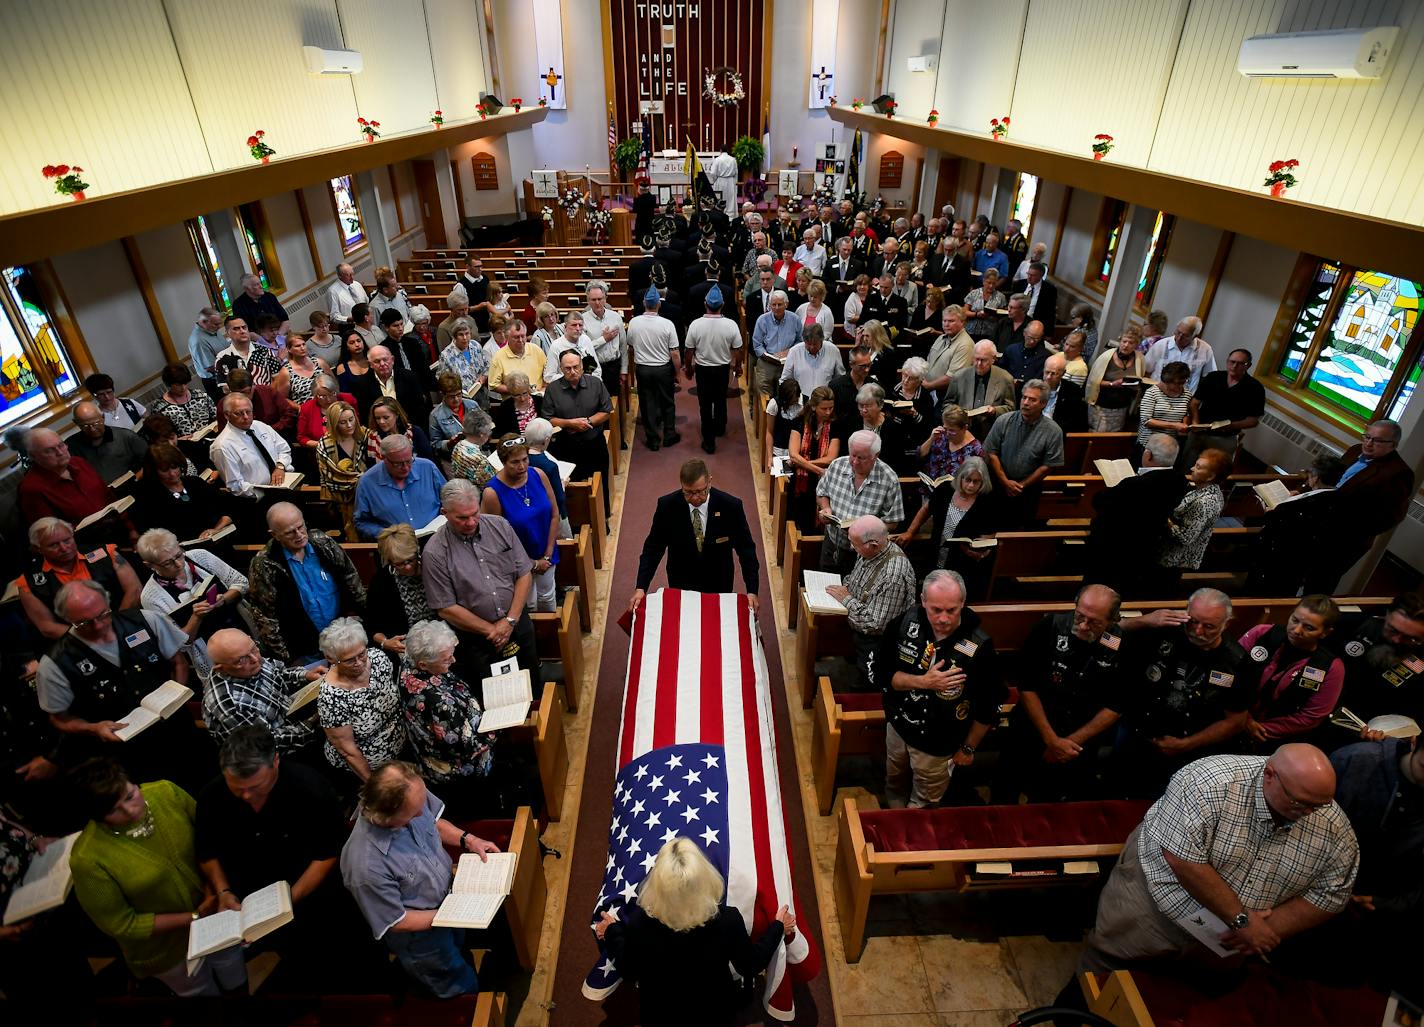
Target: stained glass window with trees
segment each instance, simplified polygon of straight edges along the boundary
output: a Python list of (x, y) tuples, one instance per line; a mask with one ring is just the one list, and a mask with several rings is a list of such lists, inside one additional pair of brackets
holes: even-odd
[(71, 362), (55, 327), (55, 321), (41, 294), (33, 272), (29, 267), (3, 267), (3, 287), (0, 291), (0, 404), (0, 425), (11, 423), (24, 415), (74, 391), (77, 385)]

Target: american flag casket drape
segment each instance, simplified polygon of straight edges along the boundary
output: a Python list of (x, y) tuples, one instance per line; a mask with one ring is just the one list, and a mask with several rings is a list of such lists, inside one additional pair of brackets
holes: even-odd
[[(590, 923), (605, 909), (616, 915), (637, 898), (638, 888), (662, 845), (679, 834), (695, 841), (728, 882), (725, 904), (739, 911), (753, 938), (758, 937), (785, 903), (797, 914), (797, 935), (789, 945), (781, 945), (768, 968), (763, 999), (767, 1015), (786, 1022), (794, 1018), (792, 983), (811, 979), (819, 970), (819, 954), (811, 943), (793, 890), (785, 815), (776, 763), (776, 736), (765, 658), (745, 595), (699, 593), (665, 589), (646, 598), (633, 624), (621, 725), (606, 874)], [(598, 1002), (613, 991), (622, 978), (603, 950), (585, 980), (582, 993)]]

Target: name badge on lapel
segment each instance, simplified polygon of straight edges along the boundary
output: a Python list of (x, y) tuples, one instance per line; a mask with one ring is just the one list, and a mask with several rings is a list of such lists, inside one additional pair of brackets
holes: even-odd
[(714, 540), (715, 544), (728, 544), (730, 541), (730, 537), (726, 536), (722, 536), (724, 537), (719, 537)]
[(134, 646), (150, 640), (150, 636), (146, 629), (140, 629), (124, 639), (127, 646)]

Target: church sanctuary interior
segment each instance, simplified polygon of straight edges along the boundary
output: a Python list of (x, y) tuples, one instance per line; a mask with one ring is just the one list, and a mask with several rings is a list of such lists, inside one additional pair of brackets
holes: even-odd
[(14, 1023), (410, 1026), (784, 1024), (1117, 1027), (1387, 1027), (1424, 1022), (1417, 925), (1424, 914), (1424, 329), (1424, 3), (1389, 0), (5, 0), (0, 82), (9, 97), (0, 167), (0, 1019)]

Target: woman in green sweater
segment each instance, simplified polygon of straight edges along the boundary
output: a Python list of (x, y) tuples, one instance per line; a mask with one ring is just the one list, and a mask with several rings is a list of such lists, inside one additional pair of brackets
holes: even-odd
[(101, 758), (87, 761), (73, 771), (73, 781), (90, 817), (71, 853), (70, 863), (77, 900), (98, 928), (116, 940), (132, 973), (139, 978), (158, 977), (178, 996), (214, 995), (245, 988), (246, 972), (241, 945), (204, 957), (191, 976), (185, 961), (191, 922), (219, 909), (218, 895), (207, 893), (194, 856), (195, 800), (169, 780), (134, 785), (114, 760)]

